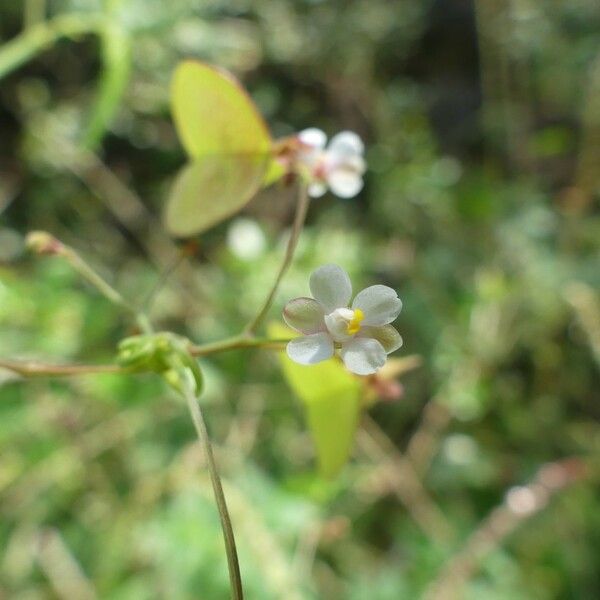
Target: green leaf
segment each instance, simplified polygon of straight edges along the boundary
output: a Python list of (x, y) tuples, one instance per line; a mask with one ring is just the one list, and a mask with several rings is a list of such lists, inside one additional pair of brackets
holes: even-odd
[(201, 233), (240, 210), (259, 190), (271, 161), (272, 141), (266, 126), (256, 107), (242, 86), (228, 73), (195, 61), (184, 61), (176, 70), (173, 78), (171, 98), (175, 125), (184, 147), (192, 162), (180, 172), (174, 183), (165, 211), (165, 220), (168, 231), (178, 236), (187, 236)]
[(168, 230), (174, 235), (183, 237), (197, 234), (210, 228), (241, 209), (259, 189), (263, 181), (266, 162), (264, 157), (245, 155), (210, 156), (187, 166), (181, 170), (174, 183), (166, 206), (164, 218)]
[[(292, 361), (285, 353), (281, 353), (280, 360), (284, 376), (288, 384), (304, 405), (308, 425), (315, 443), (320, 473), (326, 477), (334, 477), (346, 463), (352, 447), (364, 392), (364, 381), (350, 373), (336, 357), (311, 366), (300, 365)], [(274, 338), (290, 336), (290, 330), (279, 324), (272, 324), (269, 328), (269, 335)]]
[(266, 125), (254, 103), (241, 85), (231, 74), (196, 61), (185, 61), (177, 67), (172, 81), (171, 96), (173, 115), (177, 131), (184, 147), (191, 159), (197, 159), (212, 155), (237, 154), (266, 155), (270, 153), (272, 141)]
[(267, 187), (271, 185), (281, 179), (286, 173), (286, 169), (281, 163), (274, 159), (272, 159), (269, 164), (264, 177), (262, 184), (263, 187)]

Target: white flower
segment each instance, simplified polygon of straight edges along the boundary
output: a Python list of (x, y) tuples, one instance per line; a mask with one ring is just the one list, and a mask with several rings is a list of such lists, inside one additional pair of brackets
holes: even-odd
[(344, 131), (334, 136), (326, 148), (327, 137), (324, 132), (316, 128), (310, 128), (300, 132), (297, 137), (300, 143), (300, 148), (298, 152), (298, 161), (301, 167), (306, 170), (310, 181), (308, 190), (310, 197), (321, 197), (329, 187), (334, 194), (342, 198), (351, 198), (358, 194), (364, 185), (362, 177), (366, 169), (364, 157), (364, 144), (356, 133), (349, 131)]
[(331, 264), (322, 266), (311, 274), (309, 286), (314, 298), (302, 297), (291, 300), (284, 309), (283, 316), (287, 324), (304, 335), (290, 341), (287, 346), (287, 354), (293, 361), (307, 365), (314, 364), (332, 357), (336, 346), (341, 348), (340, 355), (347, 368), (358, 375), (368, 375), (374, 373), (385, 364), (387, 355), (402, 346), (402, 339), (394, 327), (389, 324), (398, 317), (402, 304), (395, 291), (385, 285), (374, 285), (359, 292), (349, 308), (352, 291), (349, 275), (339, 266)]

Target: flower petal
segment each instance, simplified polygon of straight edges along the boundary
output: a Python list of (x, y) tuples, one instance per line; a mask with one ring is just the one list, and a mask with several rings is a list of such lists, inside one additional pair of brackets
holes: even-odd
[(402, 338), (397, 330), (391, 325), (385, 325), (383, 326), (370, 326), (362, 327), (358, 335), (359, 337), (372, 338), (378, 341), (383, 347), (388, 355), (401, 347), (403, 343)]
[(326, 314), (331, 312), (337, 308), (348, 306), (352, 293), (351, 283), (348, 275), (340, 266), (333, 264), (329, 264), (320, 267), (311, 274), (309, 285), (313, 296), (323, 307)]
[(321, 182), (315, 181), (308, 184), (308, 193), (310, 197), (315, 198), (321, 197), (325, 194), (327, 190), (327, 186)]
[(313, 148), (322, 149), (325, 147), (327, 141), (327, 137), (325, 133), (321, 130), (317, 128), (309, 128), (300, 132), (297, 137), (304, 144)]
[(322, 332), (293, 339), (287, 345), (286, 351), (289, 358), (300, 364), (308, 365), (317, 363), (332, 357), (334, 350), (333, 340), (329, 334)]
[(341, 157), (347, 157), (355, 155), (362, 155), (364, 152), (364, 145), (360, 137), (355, 133), (351, 131), (344, 131), (335, 135), (331, 140), (327, 150), (332, 156)]
[(331, 170), (327, 175), (327, 181), (332, 193), (341, 198), (351, 198), (357, 195), (363, 187), (363, 181), (362, 176), (353, 170), (340, 167)]
[(346, 367), (352, 372), (359, 375), (369, 375), (374, 373), (385, 364), (386, 358), (386, 352), (382, 345), (376, 340), (372, 338), (360, 338), (356, 337), (352, 341), (342, 344), (341, 352), (341, 356)]
[(364, 318), (363, 325), (379, 326), (388, 324), (396, 319), (401, 310), (402, 303), (393, 289), (387, 286), (381, 285), (375, 285), (367, 288), (358, 293), (353, 302), (352, 309), (360, 308), (364, 314)]
[(325, 325), (335, 342), (342, 342), (350, 339), (354, 336), (348, 333), (348, 325), (354, 314), (352, 310), (347, 308), (340, 308), (328, 314), (324, 318)]
[(325, 330), (324, 312), (322, 307), (315, 299), (302, 297), (289, 301), (284, 308), (283, 313), (283, 317), (285, 321), (289, 326), (298, 331), (305, 334), (313, 334)]

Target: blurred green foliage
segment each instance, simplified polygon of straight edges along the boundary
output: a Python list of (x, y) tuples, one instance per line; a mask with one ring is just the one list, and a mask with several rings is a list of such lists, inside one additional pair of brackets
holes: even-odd
[[(44, 228), (78, 249), (127, 297), (142, 302), (178, 252), (158, 220), (173, 178), (186, 159), (176, 137), (168, 105), (168, 83), (177, 62), (191, 56), (232, 69), (246, 84), (277, 138), (314, 124), (330, 133), (352, 128), (367, 141), (366, 190), (352, 201), (314, 200), (294, 264), (280, 289), (273, 317), (287, 299), (306, 294), (309, 271), (328, 261), (345, 266), (356, 286), (382, 282), (398, 289), (405, 306), (397, 324), (405, 340), (403, 352), (422, 355), (422, 368), (402, 378), (403, 399), (374, 405), (369, 414), (392, 444), (379, 454), (368, 451), (372, 440), (361, 431), (352, 461), (335, 482), (314, 476), (314, 456), (297, 401), (283, 382), (276, 357), (270, 350), (232, 352), (201, 361), (206, 377), (205, 412), (214, 436), (236, 532), (248, 598), (417, 598), (432, 585), (490, 511), (506, 500), (514, 518), (528, 514), (527, 496), (506, 493), (528, 482), (543, 464), (574, 456), (587, 465), (586, 476), (545, 504), (536, 495), (530, 519), (505, 540), (501, 535), (474, 566), (460, 599), (596, 599), (600, 583), (600, 513), (597, 492), (600, 439), (600, 255), (599, 174), (600, 6), (593, 0), (533, 2), (517, 0), (422, 2), (415, 0), (207, 2), (29, 0), (0, 6), (0, 339), (2, 358), (97, 362), (113, 361), (118, 340), (133, 332), (125, 319), (58, 260), (34, 258), (23, 252), (24, 234)], [(228, 588), (225, 558), (209, 482), (184, 405), (155, 377), (106, 375), (57, 380), (19, 380), (3, 370), (0, 391), (0, 597), (22, 598), (128, 598), (225, 598)], [(293, 192), (282, 186), (264, 191), (244, 212), (249, 221), (228, 222), (202, 236), (198, 253), (180, 266), (153, 299), (151, 316), (159, 325), (202, 343), (235, 333), (253, 316), (276, 272), (293, 209)], [(394, 452), (403, 452), (430, 498), (424, 522), (406, 477), (392, 475)], [(437, 506), (449, 531), (443, 536), (427, 523)]]

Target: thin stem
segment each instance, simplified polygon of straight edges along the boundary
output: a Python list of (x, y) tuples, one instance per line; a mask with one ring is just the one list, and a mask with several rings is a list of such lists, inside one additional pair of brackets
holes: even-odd
[[(138, 369), (133, 369), (114, 364), (100, 364), (96, 365), (74, 364), (57, 365), (23, 360), (0, 359), (0, 369), (4, 369), (26, 378), (51, 376), (55, 377), (91, 374), (114, 373), (121, 374), (126, 373), (143, 372)], [(189, 352), (194, 356), (205, 356), (238, 349), (256, 348), (281, 349), (283, 344), (287, 343), (290, 339), (243, 338), (239, 336), (212, 343), (189, 347)]]
[(95, 271), (91, 266), (87, 264), (75, 250), (68, 246), (64, 245), (62, 250), (58, 254), (64, 257), (73, 268), (77, 272), (111, 302), (130, 312), (135, 312), (135, 309), (124, 299), (122, 295)]
[(513, 488), (508, 493), (503, 503), (493, 509), (466, 540), (463, 547), (452, 556), (423, 594), (423, 600), (458, 600), (465, 597), (464, 588), (476, 573), (482, 561), (488, 554), (497, 549), (518, 526), (545, 508), (552, 497), (564, 489), (589, 475), (588, 468), (584, 460), (578, 457), (573, 457), (543, 465), (536, 474), (532, 482), (527, 485)]
[(243, 594), (242, 583), (234, 535), (232, 526), (220, 478), (214, 456), (205, 421), (191, 381), (186, 381), (183, 389), (191, 416), (199, 439), (202, 445), (207, 462), (211, 482), (219, 514), (227, 556), (231, 590), (233, 600), (243, 600)]
[(263, 305), (256, 316), (246, 327), (244, 331), (244, 335), (253, 335), (266, 316), (272, 304), (280, 284), (292, 261), (299, 237), (303, 227), (307, 212), (309, 203), (309, 198), (306, 184), (300, 183), (298, 201), (293, 226), (287, 246), (285, 255), (274, 283)]
[(220, 341), (194, 346), (189, 349), (190, 354), (194, 356), (203, 356), (231, 350), (251, 348), (257, 347), (278, 349), (284, 344), (290, 341), (290, 339), (274, 339), (237, 336)]
[(31, 59), (39, 53), (49, 48), (62, 37), (75, 37), (86, 34), (94, 33), (100, 29), (105, 20), (100, 16), (92, 14), (84, 15), (63, 15), (46, 22), (42, 22), (29, 27), (22, 33), (3, 45), (0, 51), (0, 79), (4, 77)]
[(411, 462), (417, 473), (422, 476), (426, 473), (438, 449), (442, 433), (448, 426), (452, 418), (452, 414), (448, 408), (443, 402), (441, 394), (439, 394), (429, 400), (422, 411), (421, 421), (416, 431), (414, 432), (407, 445), (406, 455)]
[(359, 431), (358, 442), (365, 454), (381, 465), (393, 491), (399, 499), (405, 506), (419, 527), (434, 541), (443, 545), (452, 540), (455, 533), (449, 521), (427, 492), (412, 464), (398, 449), (391, 440), (373, 419), (365, 415), (362, 422), (362, 427)]
[(37, 535), (36, 558), (42, 571), (46, 576), (57, 597), (62, 600), (76, 598), (80, 600), (96, 600), (98, 597), (92, 584), (85, 574), (80, 564), (61, 535), (58, 529), (52, 528), (42, 528)]
[(154, 300), (159, 292), (164, 286), (173, 273), (181, 264), (185, 258), (189, 256), (189, 253), (184, 246), (163, 271), (146, 296), (142, 304), (144, 311), (149, 312)]
[(56, 365), (40, 363), (35, 361), (23, 361), (4, 359), (0, 359), (0, 368), (10, 371), (24, 377), (62, 376), (66, 376), (86, 374), (113, 373), (126, 373), (131, 372), (131, 369), (112, 364), (100, 365), (71, 364), (67, 365)]
[(37, 231), (29, 233), (27, 241), (28, 246), (37, 253), (63, 257), (79, 275), (94, 287), (107, 299), (133, 316), (141, 330), (145, 333), (152, 333), (152, 327), (146, 314), (138, 310), (130, 303), (111, 285), (100, 275), (71, 247), (65, 244), (47, 232)]
[(68, 246), (63, 246), (64, 249), (60, 253), (76, 271), (110, 301), (131, 314), (136, 321), (141, 330), (145, 333), (152, 333), (152, 327), (147, 316), (144, 313), (140, 312), (132, 305), (114, 288), (105, 280), (89, 265), (82, 259), (78, 253)]

